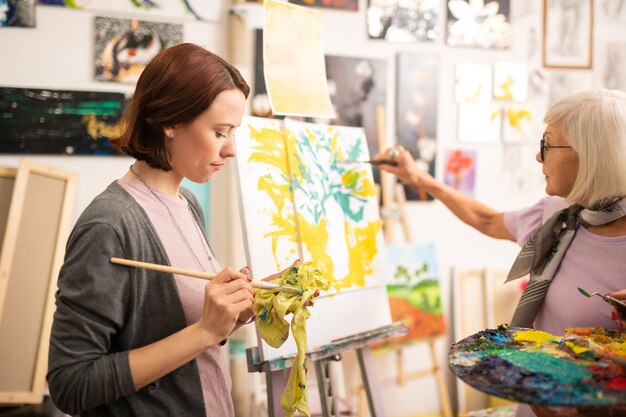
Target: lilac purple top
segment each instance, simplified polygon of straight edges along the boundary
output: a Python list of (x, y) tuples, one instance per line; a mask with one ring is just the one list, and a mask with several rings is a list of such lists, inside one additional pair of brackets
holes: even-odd
[[(613, 330), (618, 328), (616, 323), (610, 319), (612, 308), (598, 297), (586, 298), (577, 291), (578, 286), (589, 292), (609, 293), (626, 288), (626, 236), (612, 237), (599, 236), (588, 231), (583, 226), (579, 226), (574, 238), (552, 280), (543, 304), (535, 320), (535, 328), (556, 335), (562, 335), (567, 327), (602, 327)], [(517, 211), (505, 213), (504, 218), (506, 226), (519, 244), (523, 245), (538, 228), (554, 213), (570, 205), (561, 197), (545, 197), (534, 205)], [(516, 416), (534, 416), (529, 408), (521, 405)]]

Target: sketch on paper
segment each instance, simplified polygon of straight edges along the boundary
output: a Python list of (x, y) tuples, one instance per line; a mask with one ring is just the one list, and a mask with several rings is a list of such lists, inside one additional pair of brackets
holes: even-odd
[(592, 88), (592, 75), (591, 71), (551, 71), (549, 75), (549, 104), (553, 103), (557, 100), (563, 97), (582, 91), (587, 90)]
[(458, 110), (458, 139), (460, 142), (473, 143), (496, 143), (500, 140), (501, 118), (501, 113), (500, 109), (497, 105), (477, 103), (460, 103)]
[(592, 53), (593, 19), (592, 0), (545, 0), (544, 7), (544, 67), (561, 68), (592, 68)]
[(418, 0), (410, 2), (405, 2), (397, 0), (369, 0), (367, 12), (367, 27), (369, 39), (383, 39), (390, 42), (436, 41), (439, 37), (440, 29), (438, 22), (440, 6), (440, 0)]
[(305, 6), (320, 7), (331, 9), (341, 10), (358, 11), (358, 0), (288, 0), (292, 3), (301, 5)]
[(27, 27), (32, 28), (36, 26), (36, 0), (2, 0), (0, 3), (0, 27)]
[(379, 269), (380, 258), (379, 253), (382, 246), (382, 236), (375, 190), (371, 167), (367, 164), (344, 164), (336, 162), (342, 160), (369, 160), (369, 155), (363, 129), (312, 124), (286, 119), (285, 125), (289, 164), (298, 232), (303, 261), (315, 261), (329, 276), (337, 281), (338, 289), (384, 284), (384, 278)]
[(492, 94), (492, 71), (490, 66), (486, 65), (466, 63), (459, 63), (456, 65), (455, 82), (455, 99), (457, 103), (468, 102), (480, 102), (485, 103), (490, 102)]
[(389, 245), (386, 251), (388, 280), (387, 289), (392, 318), (394, 322), (401, 321), (408, 327), (409, 331), (406, 335), (386, 342), (384, 346), (395, 347), (421, 341), (426, 339), (445, 334), (446, 330), (445, 319), (443, 315), (439, 273), (434, 244), (409, 244), (405, 245)]
[(495, 100), (522, 102), (526, 101), (528, 96), (528, 70), (526, 65), (513, 63), (497, 62), (494, 65), (493, 88), (493, 96)]
[(447, 46), (468, 47), (474, 47), (494, 49), (505, 49), (511, 47), (512, 27), (510, 21), (510, 0), (494, 0), (487, 2), (481, 0), (447, 0), (447, 35), (446, 42)]
[(626, 24), (626, 0), (594, 0), (594, 19), (596, 22), (600, 22), (608, 24), (622, 25)]
[(446, 150), (445, 157), (444, 182), (448, 185), (468, 195), (475, 196), (476, 157), (476, 150), (470, 150), (454, 149), (456, 150)]
[(265, 277), (289, 266), (299, 257), (296, 229), (296, 221), (289, 175), (286, 144), (284, 139), (282, 121), (252, 117), (245, 117), (237, 131), (237, 163), (242, 204), (241, 209), (245, 224), (246, 240), (248, 247), (248, 259), (255, 277)]
[(515, 105), (513, 106), (505, 106), (503, 109), (503, 127), (502, 138), (504, 143), (515, 144), (527, 144), (537, 140), (534, 130), (535, 124), (534, 115), (535, 113), (532, 107), (527, 105)]
[(182, 25), (103, 17), (95, 17), (95, 24), (95, 78), (99, 81), (113, 81), (127, 83), (136, 83), (145, 66), (162, 50), (182, 42)]
[[(397, 143), (410, 151), (420, 169), (435, 175), (435, 162), (436, 150), (438, 83), (439, 62), (438, 58), (432, 56), (409, 53), (399, 53), (398, 57), (397, 70), (397, 122), (398, 136)], [(405, 193), (408, 200), (428, 201), (433, 199), (422, 190), (416, 190), (411, 187), (405, 187)]]
[(502, 148), (502, 179), (505, 190), (514, 195), (523, 194), (536, 193), (542, 190), (544, 186), (544, 181), (540, 166), (538, 166), (536, 159), (536, 155), (538, 151), (538, 143), (531, 145), (521, 145), (521, 146), (505, 144)]
[(58, 90), (49, 90), (0, 87), (0, 113), (5, 119), (0, 125), (0, 153), (87, 155), (117, 155), (108, 139), (119, 135), (119, 123), (127, 101), (125, 95), (120, 93)]
[(264, 70), (265, 82), (273, 114), (333, 118), (334, 114), (328, 91), (321, 34), (322, 29), (320, 12), (306, 7), (293, 5), (275, 0), (266, 0), (264, 13), (265, 23), (263, 35), (264, 47)]
[(615, 89), (619, 90), (626, 91), (626, 42), (620, 41), (606, 41), (604, 42), (599, 42), (596, 51), (596, 57), (594, 68), (595, 82), (595, 86), (599, 88)]

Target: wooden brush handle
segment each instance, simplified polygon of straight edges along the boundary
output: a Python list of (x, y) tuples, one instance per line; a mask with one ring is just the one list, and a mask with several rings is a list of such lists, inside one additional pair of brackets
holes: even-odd
[(201, 271), (180, 268), (158, 264), (144, 262), (113, 257), (109, 260), (113, 263), (128, 266), (147, 269), (151, 270), (194, 277), (209, 280), (213, 279), (216, 275), (215, 273), (209, 273)]

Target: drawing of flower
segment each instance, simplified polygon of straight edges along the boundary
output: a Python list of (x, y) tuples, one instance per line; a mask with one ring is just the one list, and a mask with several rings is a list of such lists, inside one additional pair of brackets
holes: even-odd
[(491, 1), (485, 4), (484, 0), (449, 0), (448, 5), (449, 10), (453, 18), (448, 25), (448, 32), (447, 43), (451, 46), (476, 46), (486, 48), (506, 48), (510, 46), (511, 38), (511, 25), (507, 20), (507, 16), (499, 12), (500, 8), (498, 1)]

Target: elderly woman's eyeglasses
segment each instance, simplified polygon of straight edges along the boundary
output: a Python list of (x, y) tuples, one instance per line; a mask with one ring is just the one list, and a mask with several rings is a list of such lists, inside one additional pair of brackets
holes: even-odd
[(543, 137), (540, 141), (540, 161), (544, 163), (545, 158), (545, 154), (547, 149), (558, 148), (572, 148), (572, 146), (566, 146), (560, 145), (562, 146), (556, 146), (546, 145), (545, 142), (545, 137)]

